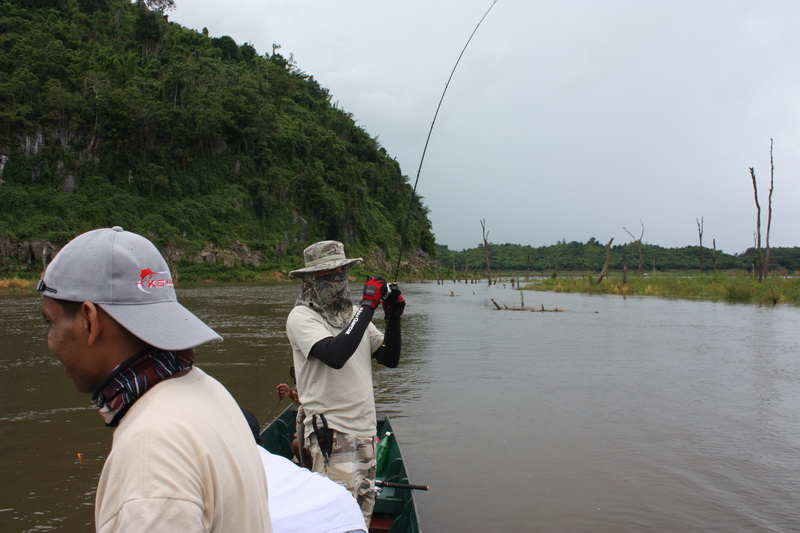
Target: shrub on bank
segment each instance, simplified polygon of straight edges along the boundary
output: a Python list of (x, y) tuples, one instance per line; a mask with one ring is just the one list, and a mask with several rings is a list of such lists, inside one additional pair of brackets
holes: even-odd
[(31, 280), (16, 278), (8, 278), (4, 279), (0, 279), (0, 291), (16, 292), (26, 290), (33, 290), (35, 286), (34, 282)]

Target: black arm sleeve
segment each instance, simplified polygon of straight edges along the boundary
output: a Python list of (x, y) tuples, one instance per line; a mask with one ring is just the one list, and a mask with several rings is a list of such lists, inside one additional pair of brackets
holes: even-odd
[(384, 342), (381, 347), (373, 353), (373, 358), (380, 364), (389, 368), (396, 368), (399, 364), (402, 341), (401, 336), (401, 318), (399, 317), (387, 321), (384, 337)]
[(341, 369), (355, 352), (374, 314), (374, 310), (369, 306), (360, 306), (349, 323), (337, 336), (324, 338), (313, 345), (309, 354), (334, 369)]

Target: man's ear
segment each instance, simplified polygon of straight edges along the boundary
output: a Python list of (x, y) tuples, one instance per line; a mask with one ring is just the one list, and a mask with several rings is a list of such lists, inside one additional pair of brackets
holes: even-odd
[(88, 346), (95, 343), (101, 334), (103, 326), (103, 321), (98, 308), (93, 302), (82, 302), (80, 310), (80, 314), (84, 321), (87, 337), (86, 341)]

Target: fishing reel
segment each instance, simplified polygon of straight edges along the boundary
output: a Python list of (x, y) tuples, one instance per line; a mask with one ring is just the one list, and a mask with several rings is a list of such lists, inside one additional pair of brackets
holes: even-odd
[(399, 287), (397, 282), (391, 282), (385, 284), (386, 290), (380, 299), (385, 302), (389, 297), (392, 292), (400, 293)]

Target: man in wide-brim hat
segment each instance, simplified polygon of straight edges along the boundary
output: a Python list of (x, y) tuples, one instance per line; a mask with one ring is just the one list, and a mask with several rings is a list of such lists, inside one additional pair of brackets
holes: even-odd
[[(357, 499), (368, 525), (374, 505), (375, 453), (376, 417), (372, 378), (372, 359), (385, 366), (395, 368), (399, 363), (401, 344), (401, 320), (406, 302), (395, 284), (388, 284), (381, 278), (369, 277), (364, 285), (361, 301), (357, 307), (353, 305), (348, 282), (348, 269), (362, 258), (347, 259), (343, 244), (337, 241), (321, 241), (310, 246), (304, 250), (305, 267), (289, 273), (303, 280), (301, 294), (287, 320), (287, 334), (292, 347), (300, 400), (304, 414), (300, 414), (298, 436), (312, 457), (314, 470), (347, 487)], [(387, 331), (383, 334), (371, 322), (375, 310), (380, 303), (384, 308)]]

